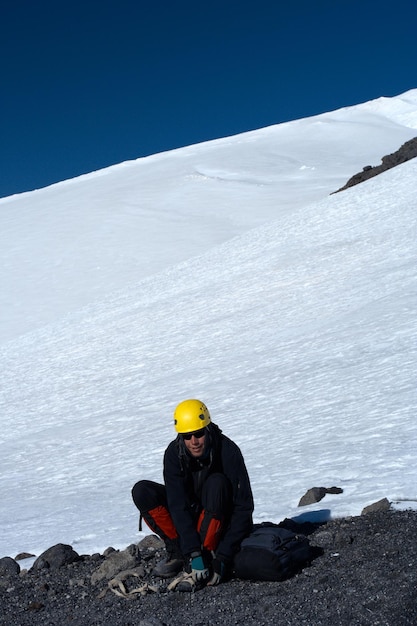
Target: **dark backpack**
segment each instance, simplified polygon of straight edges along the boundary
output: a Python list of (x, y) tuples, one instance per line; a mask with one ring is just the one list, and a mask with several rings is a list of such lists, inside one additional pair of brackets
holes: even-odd
[(262, 581), (282, 581), (294, 575), (301, 570), (303, 566), (307, 565), (312, 558), (312, 550), (307, 537), (293, 532), (269, 522), (255, 526), (251, 534), (242, 541), (241, 548), (234, 560), (234, 570), (237, 577), (242, 579)]

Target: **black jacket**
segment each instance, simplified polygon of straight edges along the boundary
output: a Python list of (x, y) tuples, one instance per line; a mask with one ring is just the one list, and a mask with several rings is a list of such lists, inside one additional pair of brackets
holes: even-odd
[(252, 528), (253, 498), (249, 478), (242, 454), (238, 446), (221, 432), (215, 424), (211, 423), (207, 428), (206, 452), (203, 459), (195, 459), (187, 451), (180, 435), (168, 445), (164, 457), (164, 476), (169, 510), (180, 538), (182, 552), (186, 555), (201, 549), (200, 538), (196, 528), (196, 520), (201, 509), (201, 489), (206, 478), (212, 473), (221, 472), (229, 479), (232, 493), (228, 524), (216, 552), (217, 557), (229, 562), (238, 550), (241, 542), (250, 532)]

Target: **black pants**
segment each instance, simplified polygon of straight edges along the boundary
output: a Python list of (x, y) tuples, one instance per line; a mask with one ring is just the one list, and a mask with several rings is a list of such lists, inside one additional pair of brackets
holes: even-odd
[[(202, 548), (213, 552), (217, 547), (230, 515), (231, 486), (227, 478), (222, 473), (214, 473), (207, 478), (203, 486), (200, 506), (195, 509), (195, 526), (200, 535)], [(132, 490), (133, 501), (150, 529), (162, 538), (165, 542), (178, 539), (178, 533), (169, 512), (165, 486), (152, 481), (142, 480), (135, 484)]]

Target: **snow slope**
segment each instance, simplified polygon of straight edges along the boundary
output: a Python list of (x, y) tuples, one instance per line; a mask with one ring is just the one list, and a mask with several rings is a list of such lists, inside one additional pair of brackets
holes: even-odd
[(318, 116), (282, 124), (125, 163), (33, 192), (13, 196), (0, 201), (0, 341), (4, 341), (54, 321), (68, 312), (95, 301), (111, 291), (122, 288), (205, 251), (253, 228), (325, 198), (365, 166), (379, 164), (382, 156), (395, 150), (417, 133), (417, 89), (394, 98), (384, 98)]
[[(415, 458), (417, 446), (416, 403), (417, 344), (416, 299), (416, 159), (337, 195), (328, 195), (363, 165), (372, 164), (410, 138), (417, 123), (417, 90), (396, 98), (377, 101), (312, 118), (144, 159), (0, 202), (2, 220), (10, 226), (8, 237), (1, 228), (2, 248), (8, 270), (2, 296), (5, 304), (21, 298), (21, 312), (6, 318), (1, 357), (0, 405), (2, 418), (0, 492), (0, 556), (25, 550), (37, 553), (57, 542), (71, 543), (78, 552), (100, 551), (109, 545), (121, 548), (138, 539), (137, 513), (130, 499), (130, 488), (138, 478), (162, 479), (162, 452), (173, 437), (172, 412), (178, 401), (198, 396), (208, 404), (214, 421), (241, 446), (254, 488), (256, 521), (302, 515), (325, 517), (359, 514), (363, 507), (383, 497), (414, 507), (417, 500)], [(308, 487), (335, 485), (345, 490), (305, 509), (296, 506)], [(123, 199), (123, 222), (94, 236), (105, 216), (111, 221), (118, 178)], [(96, 254), (109, 281), (92, 294), (87, 267)], [(126, 198), (147, 187), (150, 210), (138, 202), (137, 214)], [(52, 279), (67, 286), (68, 293), (55, 301), (48, 293)], [(136, 257), (126, 242), (129, 232), (144, 235)], [(58, 255), (72, 237), (72, 266)], [(138, 270), (127, 275), (120, 269), (129, 258)], [(46, 297), (51, 315), (43, 317), (39, 307)], [(119, 268), (112, 267), (112, 255), (118, 251), (122, 260)], [(172, 234), (177, 227), (184, 235), (182, 248)], [(26, 273), (18, 251), (28, 254)]]

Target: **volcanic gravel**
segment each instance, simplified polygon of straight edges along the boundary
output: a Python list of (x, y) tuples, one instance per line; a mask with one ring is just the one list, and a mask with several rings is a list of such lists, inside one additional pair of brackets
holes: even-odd
[(302, 530), (308, 533), (311, 544), (316, 548), (317, 557), (296, 576), (283, 582), (249, 582), (234, 578), (216, 587), (205, 588), (192, 594), (167, 590), (168, 581), (153, 578), (150, 573), (155, 562), (165, 555), (161, 549), (140, 548), (145, 581), (157, 586), (157, 591), (130, 599), (119, 597), (110, 591), (104, 592), (108, 585), (106, 580), (91, 584), (91, 575), (106, 558), (101, 555), (83, 556), (74, 563), (55, 569), (30, 570), (0, 576), (0, 626), (40, 625), (45, 626), (156, 626), (275, 625), (306, 625), (415, 626), (417, 622), (417, 511), (388, 511), (337, 520), (319, 526), (305, 525)]

